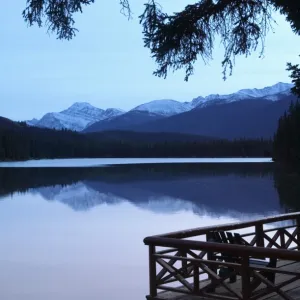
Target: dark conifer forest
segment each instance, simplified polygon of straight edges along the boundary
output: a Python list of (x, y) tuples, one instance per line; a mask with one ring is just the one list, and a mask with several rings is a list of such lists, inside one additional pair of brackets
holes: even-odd
[(272, 141), (260, 139), (256, 140), (248, 140), (242, 139), (233, 141), (214, 139), (207, 137), (196, 136), (172, 133), (141, 133), (120, 131), (112, 132), (102, 132), (90, 134), (86, 134), (65, 130), (55, 130), (43, 128), (31, 127), (23, 122), (14, 122), (4, 118), (0, 118), (0, 160), (5, 161), (52, 158), (85, 158), (142, 157), (271, 157)]
[(289, 110), (279, 119), (278, 125), (278, 129), (276, 133), (274, 139), (273, 156), (273, 160), (282, 162), (286, 164), (293, 165), (298, 168), (300, 165), (300, 106), (299, 101), (295, 103), (291, 103)]

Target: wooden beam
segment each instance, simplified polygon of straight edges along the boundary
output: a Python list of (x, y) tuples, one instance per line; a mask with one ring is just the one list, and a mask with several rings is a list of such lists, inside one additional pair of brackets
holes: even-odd
[(164, 237), (181, 239), (196, 236), (203, 235), (210, 231), (221, 231), (219, 230), (228, 231), (246, 228), (255, 226), (259, 224), (266, 224), (289, 220), (296, 220), (298, 217), (299, 221), (298, 225), (300, 228), (300, 213), (299, 212), (295, 213), (292, 213), (279, 215), (261, 219), (252, 221), (240, 222), (227, 224), (216, 226), (210, 226), (191, 229), (174, 232), (158, 235), (152, 237), (159, 237), (164, 238)]
[(246, 256), (257, 257), (265, 257), (281, 259), (285, 260), (289, 260), (300, 261), (300, 252), (283, 249), (276, 249), (239, 245), (208, 242), (200, 241), (189, 240), (185, 240), (170, 238), (166, 238), (158, 237), (152, 236), (154, 237), (149, 237), (144, 240), (145, 244), (150, 245), (163, 246), (168, 247), (177, 247), (178, 249), (193, 250), (211, 251), (228, 253), (236, 255), (236, 256), (242, 254)]
[(154, 255), (155, 253), (155, 246), (151, 245), (149, 245), (149, 279), (150, 291), (150, 295), (151, 297), (155, 297), (157, 296), (156, 279), (156, 259)]

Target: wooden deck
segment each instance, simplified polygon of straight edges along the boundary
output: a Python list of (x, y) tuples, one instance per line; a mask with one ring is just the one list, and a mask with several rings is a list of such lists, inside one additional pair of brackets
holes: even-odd
[[(164, 300), (168, 299), (183, 300), (217, 299), (232, 300), (279, 299), (295, 300), (300, 298), (300, 213), (292, 213), (253, 221), (200, 228), (144, 238), (144, 242), (149, 248), (149, 288), (150, 292), (146, 299)], [(237, 244), (233, 241), (222, 243), (211, 240), (212, 233), (219, 232), (223, 237), (226, 230), (227, 237), (239, 234), (242, 238), (243, 244)]]
[[(167, 300), (200, 300), (207, 299), (211, 300), (211, 298), (207, 298), (202, 296), (197, 296), (189, 295), (173, 292), (161, 292), (154, 298), (150, 298), (148, 299)], [(282, 290), (289, 296), (293, 299), (300, 299), (300, 280), (292, 283), (284, 287)], [(300, 262), (292, 262), (282, 260), (278, 262), (278, 269), (294, 272), (300, 272)], [(280, 284), (286, 281), (288, 276), (283, 274), (279, 274), (275, 279), (275, 284)], [(241, 286), (241, 279), (242, 278), (238, 277), (235, 283), (230, 284), (234, 291), (239, 291)], [(270, 299), (279, 300), (284, 299), (279, 295), (275, 293), (268, 295), (259, 299)], [(216, 288), (216, 292), (225, 296), (231, 296), (228, 292), (224, 287)], [(258, 287), (258, 290), (262, 290), (266, 287), (262, 285)], [(200, 285), (205, 285), (207, 280), (205, 281), (200, 281)], [(182, 288), (182, 286), (178, 288)]]

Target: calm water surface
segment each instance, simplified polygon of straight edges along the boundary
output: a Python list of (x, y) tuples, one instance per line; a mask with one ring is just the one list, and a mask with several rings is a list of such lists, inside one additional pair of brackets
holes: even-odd
[(273, 159), (269, 158), (205, 158), (94, 158), (78, 159), (74, 159), (51, 159), (33, 160), (13, 162), (0, 162), (0, 167), (83, 167), (106, 166), (113, 165), (136, 164), (145, 164), (162, 163), (166, 164), (179, 163), (242, 163), (271, 163)]
[(11, 300), (24, 300), (123, 299), (142, 300), (148, 293), (148, 249), (142, 243), (144, 236), (172, 231), (249, 219), (297, 210), (298, 189), (294, 188), (298, 178), (275, 171), (273, 164), (215, 164), (171, 164), (165, 165), (153, 164), (90, 168), (56, 168), (0, 168), (0, 235), (1, 239), (0, 256), (0, 299)]

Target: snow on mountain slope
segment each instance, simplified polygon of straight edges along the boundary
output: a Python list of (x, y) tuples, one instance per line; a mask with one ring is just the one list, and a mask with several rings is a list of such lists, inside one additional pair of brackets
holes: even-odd
[[(111, 108), (105, 110), (97, 108), (86, 102), (77, 102), (67, 109), (60, 112), (48, 113), (42, 117), (42, 119), (38, 121), (34, 119), (26, 122), (28, 125), (58, 129), (69, 129), (79, 131), (83, 130), (97, 122), (105, 120), (111, 120), (112, 122), (115, 117), (122, 115), (126, 121), (126, 126), (132, 125), (133, 117), (132, 112), (140, 112), (155, 116), (168, 117), (189, 111), (195, 108), (200, 108), (212, 105), (220, 104), (224, 104), (241, 100), (262, 99), (273, 101), (277, 101), (283, 97), (289, 95), (292, 84), (280, 82), (274, 85), (260, 89), (243, 89), (238, 91), (238, 92), (226, 95), (212, 94), (205, 97), (200, 96), (194, 99), (190, 102), (181, 102), (169, 99), (157, 100), (142, 104), (130, 110), (127, 115), (123, 110)], [(113, 123), (110, 128), (115, 128)], [(117, 118), (115, 122), (119, 122)]]
[[(266, 98), (267, 98), (274, 95), (283, 93), (289, 91), (293, 86), (292, 84), (284, 83), (280, 82), (272, 86), (266, 87), (262, 89), (255, 89), (257, 88), (251, 89), (243, 89), (237, 92), (238, 95), (247, 97)], [(272, 100), (272, 97), (269, 99)]]
[(293, 85), (292, 84), (280, 82), (272, 86), (259, 89), (242, 89), (235, 93), (224, 95), (215, 94), (211, 94), (205, 97), (200, 96), (194, 99), (190, 102), (181, 102), (173, 100), (168, 99), (160, 100), (155, 100), (138, 106), (131, 110), (140, 111), (145, 111), (151, 113), (155, 113), (167, 117), (188, 111), (196, 107), (204, 107), (208, 105), (219, 104), (223, 104), (241, 100), (250, 99), (263, 99), (268, 100), (275, 101), (281, 98), (282, 96), (290, 94), (290, 90)]
[(161, 100), (155, 100), (138, 106), (131, 110), (134, 111), (146, 111), (150, 113), (154, 113), (159, 115), (166, 116), (166, 117), (185, 112), (191, 109), (190, 105), (187, 103), (185, 103), (169, 99), (165, 99)]
[[(77, 131), (81, 131), (92, 124), (96, 122), (114, 117), (122, 114), (124, 112), (121, 110), (112, 108), (105, 110), (97, 108), (88, 103), (84, 102), (77, 102), (67, 109), (60, 112), (46, 113), (40, 120), (34, 124), (34, 126), (50, 128), (55, 129), (68, 129)], [(29, 121), (26, 123), (30, 125)]]
[(238, 92), (226, 95), (212, 94), (205, 97), (198, 97), (192, 100), (192, 107), (204, 107), (208, 105), (216, 104), (220, 103), (228, 103), (241, 100), (250, 99), (263, 99), (273, 101), (277, 101), (283, 96), (291, 94), (291, 89), (293, 86), (292, 84), (280, 82), (272, 86), (267, 87), (260, 89), (243, 89), (238, 91)]

